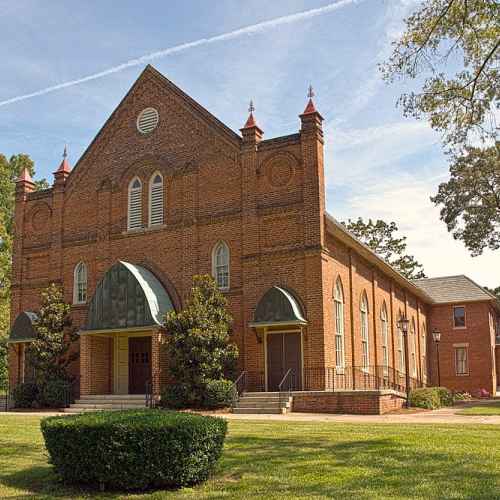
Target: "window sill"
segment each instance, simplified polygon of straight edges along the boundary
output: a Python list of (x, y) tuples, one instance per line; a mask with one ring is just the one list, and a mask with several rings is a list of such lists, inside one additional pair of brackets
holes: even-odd
[(122, 232), (122, 235), (127, 236), (129, 236), (143, 234), (156, 231), (159, 231), (167, 228), (167, 224), (160, 224), (158, 225), (148, 226), (144, 227), (131, 229), (127, 229), (127, 230)]
[(87, 306), (87, 302), (76, 302), (70, 305), (72, 306), (70, 307), (75, 308), (83, 308)]
[(466, 326), (458, 327), (454, 326), (453, 329), (454, 330), (467, 330), (467, 327)]

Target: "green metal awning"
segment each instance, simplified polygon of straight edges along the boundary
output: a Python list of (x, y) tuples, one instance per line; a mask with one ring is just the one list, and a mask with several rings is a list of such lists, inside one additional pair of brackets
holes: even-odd
[(119, 261), (109, 269), (97, 286), (95, 293), (90, 302), (86, 326), (82, 332), (89, 331), (115, 330), (151, 326), (156, 327), (161, 325), (165, 314), (174, 309), (172, 301), (166, 290), (157, 278), (148, 270), (143, 267), (125, 262)]
[(34, 323), (38, 318), (37, 314), (33, 312), (29, 311), (22, 311), (16, 318), (12, 326), (9, 337), (8, 342), (11, 343), (16, 343), (29, 342), (35, 340), (36, 336), (36, 332), (34, 328)]
[(250, 327), (255, 327), (287, 325), (306, 325), (307, 323), (302, 307), (296, 297), (289, 291), (275, 285), (267, 291), (258, 303), (254, 317), (254, 321), (250, 323)]

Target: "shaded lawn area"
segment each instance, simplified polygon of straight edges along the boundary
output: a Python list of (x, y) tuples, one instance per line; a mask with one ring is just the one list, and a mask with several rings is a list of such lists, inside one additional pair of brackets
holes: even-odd
[(500, 415), (500, 399), (499, 401), (480, 403), (474, 404), (458, 412), (457, 411), (457, 415), (474, 415), (478, 416), (485, 415), (483, 416), (494, 415)]
[(142, 493), (128, 495), (81, 490), (59, 484), (48, 463), (39, 428), (40, 418), (31, 416), (0, 416), (0, 498), (146, 498), (151, 499), (176, 498), (342, 498), (347, 496), (357, 499), (390, 498), (455, 499), (500, 499), (500, 426), (486, 425), (411, 425), (318, 423), (262, 421), (230, 421), (225, 450), (214, 477), (203, 485), (178, 491)]

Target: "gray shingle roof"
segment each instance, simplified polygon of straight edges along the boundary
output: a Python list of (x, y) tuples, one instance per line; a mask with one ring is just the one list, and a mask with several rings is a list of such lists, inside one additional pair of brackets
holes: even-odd
[(493, 295), (477, 284), (465, 275), (420, 279), (412, 281), (433, 299), (435, 303), (450, 303), (480, 301), (489, 301), (497, 299)]

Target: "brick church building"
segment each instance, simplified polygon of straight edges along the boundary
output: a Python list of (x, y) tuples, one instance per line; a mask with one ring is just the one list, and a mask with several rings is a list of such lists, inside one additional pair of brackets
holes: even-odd
[[(195, 274), (212, 274), (227, 298), (234, 320), (233, 339), (240, 349), (239, 369), (247, 391), (277, 391), (285, 378), (294, 390), (293, 409), (297, 411), (356, 412), (381, 413), (402, 405), (407, 377), (413, 387), (439, 383), (456, 390), (496, 392), (499, 351), (495, 351), (495, 330), (499, 321), (500, 302), (463, 276), (410, 282), (353, 236), (326, 211), (322, 119), (310, 96), (294, 134), (265, 140), (251, 110), (240, 135), (231, 130), (152, 67), (147, 67), (104, 125), (72, 170), (65, 156), (49, 190), (36, 191), (27, 171), (17, 181), (12, 292), (12, 324), (9, 355), (11, 387), (30, 376), (24, 348), (34, 335), (33, 325), (42, 289), (52, 282), (61, 285), (79, 331), (79, 360), (73, 368), (81, 396), (144, 394), (149, 380), (156, 399), (168, 378), (168, 362), (160, 346), (168, 333), (161, 330), (162, 318), (168, 310), (183, 308)], [(400, 328), (400, 318), (408, 319), (407, 335)], [(441, 331), (439, 347), (433, 340), (432, 331)]]

